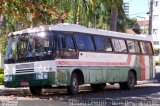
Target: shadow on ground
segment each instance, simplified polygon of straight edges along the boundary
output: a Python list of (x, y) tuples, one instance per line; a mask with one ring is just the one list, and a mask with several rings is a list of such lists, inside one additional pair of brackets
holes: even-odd
[(54, 99), (62, 100), (75, 99), (92, 98), (109, 98), (113, 99), (126, 98), (153, 98), (157, 99), (160, 98), (160, 84), (158, 83), (152, 83), (148, 84), (144, 84), (138, 85), (132, 90), (120, 90), (118, 85), (107, 85), (106, 90), (102, 91), (96, 91), (96, 92), (92, 90), (91, 89), (89, 86), (85, 86), (81, 88), (79, 89), (81, 89), (78, 95), (68, 95), (66, 89), (56, 89), (58, 88), (52, 89), (45, 89), (43, 90), (43, 94), (40, 96), (32, 96), (28, 88), (24, 88), (20, 89), (21, 88), (15, 89), (17, 88), (11, 89), (13, 88), (8, 88), (0, 89), (0, 96), (10, 96), (19, 97), (23, 97), (27, 96), (27, 97), (51, 100)]

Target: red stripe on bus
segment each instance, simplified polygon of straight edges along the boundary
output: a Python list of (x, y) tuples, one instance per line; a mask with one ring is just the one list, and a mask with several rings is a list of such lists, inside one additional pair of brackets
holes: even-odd
[(145, 80), (145, 58), (142, 54), (140, 57), (141, 70), (141, 80)]
[(66, 60), (60, 61), (56, 61), (56, 64), (60, 66), (99, 66), (114, 65), (130, 65), (131, 59), (132, 56), (130, 55), (128, 55), (127, 60), (126, 62), (92, 62), (78, 61), (64, 61)]

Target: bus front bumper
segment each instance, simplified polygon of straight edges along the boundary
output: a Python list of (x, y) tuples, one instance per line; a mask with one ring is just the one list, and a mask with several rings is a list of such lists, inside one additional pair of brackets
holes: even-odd
[(24, 74), (14, 75), (5, 76), (4, 79), (4, 86), (10, 88), (23, 87), (38, 86), (44, 87), (48, 87), (52, 85), (56, 84), (55, 79), (55, 72), (45, 72), (44, 74), (42, 73)]

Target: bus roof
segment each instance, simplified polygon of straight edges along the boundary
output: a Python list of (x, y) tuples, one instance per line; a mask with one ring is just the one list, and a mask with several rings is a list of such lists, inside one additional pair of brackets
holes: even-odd
[(9, 36), (11, 35), (15, 35), (27, 33), (33, 33), (43, 31), (60, 31), (77, 32), (86, 33), (100, 35), (108, 36), (117, 37), (131, 39), (141, 40), (152, 41), (152, 37), (148, 35), (149, 36), (145, 35), (129, 34), (125, 33), (110, 31), (98, 29), (88, 28), (87, 27), (75, 24), (61, 23), (62, 24), (52, 25), (45, 25), (37, 27), (29, 28), (19, 31), (14, 32), (9, 34)]

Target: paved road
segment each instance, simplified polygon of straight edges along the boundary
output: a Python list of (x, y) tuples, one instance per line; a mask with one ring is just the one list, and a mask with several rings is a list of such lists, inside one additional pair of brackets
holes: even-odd
[(148, 82), (150, 83), (141, 83), (138, 85), (136, 85), (135, 89), (131, 90), (132, 91), (124, 90), (120, 90), (118, 84), (113, 85), (115, 86), (109, 85), (108, 84), (105, 91), (95, 92), (91, 90), (89, 86), (83, 87), (81, 87), (81, 90), (78, 95), (73, 95), (75, 96), (68, 95), (65, 89), (54, 89), (46, 90), (42, 91), (44, 92), (42, 96), (32, 96), (29, 91), (28, 88), (18, 89), (12, 89), (4, 88), (2, 85), (0, 88), (0, 106), (49, 106), (84, 106), (88, 105), (93, 106), (91, 105), (98, 106), (112, 106), (110, 105), (117, 106), (160, 106), (160, 83), (154, 83)]

